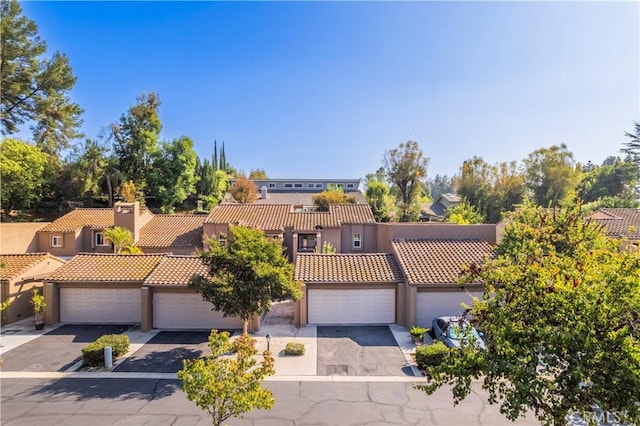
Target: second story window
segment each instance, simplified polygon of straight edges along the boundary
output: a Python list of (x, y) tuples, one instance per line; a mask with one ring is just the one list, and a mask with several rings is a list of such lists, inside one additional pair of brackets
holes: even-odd
[(104, 236), (104, 233), (102, 232), (95, 232), (94, 237), (95, 246), (105, 246), (109, 245)]
[(52, 236), (51, 239), (51, 247), (62, 247), (63, 245), (63, 240), (62, 236)]
[(227, 242), (226, 235), (221, 233), (220, 235), (219, 233), (218, 240), (219, 244), (223, 247), (225, 247), (227, 246)]
[(298, 239), (298, 252), (314, 252), (316, 248), (316, 238), (317, 238), (316, 234), (299, 234)]
[(353, 248), (356, 249), (360, 249), (362, 248), (361, 241), (361, 234), (359, 233), (354, 233), (353, 236)]

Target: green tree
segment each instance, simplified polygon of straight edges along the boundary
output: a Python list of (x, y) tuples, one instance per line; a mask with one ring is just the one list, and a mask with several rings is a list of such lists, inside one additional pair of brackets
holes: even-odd
[(229, 188), (229, 192), (234, 199), (240, 203), (252, 203), (258, 199), (258, 189), (254, 182), (250, 180), (243, 176), (239, 176), (236, 180)]
[(115, 226), (104, 231), (104, 237), (112, 243), (114, 247), (114, 253), (119, 254), (126, 248), (134, 245), (135, 242), (131, 231), (123, 227)]
[(4, 138), (0, 144), (0, 184), (1, 203), (7, 220), (10, 220), (10, 212), (15, 209), (26, 209), (41, 199), (41, 192), (44, 182), (44, 172), (49, 156), (36, 147), (22, 141), (10, 138)]
[(377, 222), (389, 222), (393, 216), (395, 200), (391, 194), (388, 186), (385, 182), (379, 181), (372, 181), (368, 182), (365, 194), (366, 199), (371, 208)]
[[(188, 399), (192, 401), (212, 418), (212, 424), (218, 426), (231, 417), (242, 418), (242, 414), (257, 409), (271, 410), (275, 402), (271, 390), (261, 388), (261, 383), (265, 377), (275, 374), (273, 355), (268, 351), (264, 351), (261, 364), (256, 361), (255, 356), (258, 352), (255, 347), (255, 340), (248, 335), (243, 335), (231, 342), (227, 332), (220, 332), (213, 330), (209, 337), (209, 346), (213, 354), (194, 360), (183, 360), (183, 369), (177, 372), (178, 378), (182, 380), (182, 388)], [(235, 354), (235, 358), (228, 357), (229, 352)]]
[(461, 171), (456, 183), (457, 188), (456, 193), (467, 201), (481, 213), (489, 223), (497, 223), (502, 217), (503, 213), (513, 210), (515, 206), (523, 201), (526, 188), (524, 182), (524, 176), (517, 168), (516, 162), (503, 162), (493, 165), (488, 164), (481, 158), (476, 156), (464, 162)]
[(110, 132), (113, 143), (114, 154), (118, 161), (117, 169), (129, 180), (133, 181), (138, 187), (144, 190), (146, 186), (147, 178), (152, 172), (152, 165), (154, 156), (158, 150), (159, 135), (162, 127), (158, 112), (160, 100), (156, 93), (151, 92), (150, 94), (143, 94), (136, 99), (136, 104), (130, 107), (127, 113), (122, 115), (119, 121), (110, 125)]
[(81, 152), (77, 152), (75, 157), (68, 165), (68, 178), (65, 180), (74, 187), (78, 198), (86, 200), (90, 202), (103, 194), (102, 187), (102, 183), (104, 183), (109, 164), (109, 160), (107, 156), (107, 149), (91, 139), (87, 139), (83, 147)]
[(479, 224), (484, 223), (484, 216), (479, 213), (477, 209), (466, 201), (464, 201), (457, 205), (447, 208), (445, 212), (445, 219), (447, 222), (461, 224)]
[(637, 182), (638, 175), (637, 168), (632, 162), (622, 160), (618, 157), (610, 157), (600, 166), (591, 167), (589, 171), (583, 173), (581, 180), (577, 187), (577, 195), (586, 203), (594, 202), (603, 197), (616, 197), (622, 200), (635, 200), (636, 196), (635, 189)]
[(196, 190), (195, 184), (197, 179), (195, 171), (197, 157), (193, 147), (193, 141), (189, 138), (184, 136), (167, 143), (163, 143), (161, 149), (154, 154), (153, 167), (148, 179), (148, 192), (160, 199), (162, 213), (173, 213), (173, 209), (176, 204), (181, 203), (192, 193)]
[(255, 180), (262, 179), (268, 179), (268, 177), (265, 170), (261, 168), (257, 168), (259, 169), (252, 169), (249, 174), (249, 179)]
[(216, 310), (222, 311), (225, 316), (239, 316), (243, 321), (243, 332), (247, 334), (249, 321), (256, 315), (265, 314), (270, 310), (271, 302), (291, 299), (298, 300), (301, 295), (300, 284), (293, 280), (293, 265), (285, 258), (280, 242), (266, 237), (261, 231), (240, 226), (232, 226), (227, 248), (223, 247), (215, 240), (211, 240), (209, 250), (198, 254), (209, 270), (207, 277), (195, 277), (190, 280), (188, 287), (201, 293), (204, 299), (212, 303)]
[(24, 16), (19, 3), (14, 0), (1, 0), (0, 5), (0, 78), (1, 126), (3, 135), (13, 134), (20, 130), (20, 126), (26, 123), (32, 124), (31, 128), (36, 145), (49, 154), (59, 154), (62, 149), (67, 148), (72, 140), (80, 137), (81, 108), (70, 100), (68, 95), (76, 81), (67, 57), (63, 54), (57, 52), (49, 59), (43, 57), (47, 50), (45, 41), (40, 38), (35, 22)]
[(423, 152), (416, 141), (407, 141), (406, 143), (402, 143), (396, 148), (386, 152), (383, 160), (385, 175), (389, 181), (391, 192), (397, 197), (400, 222), (416, 221), (419, 217), (420, 209), (418, 205), (418, 201), (423, 189), (423, 179), (426, 178), (428, 159), (424, 157)]
[(335, 187), (329, 184), (326, 190), (312, 196), (312, 201), (317, 211), (325, 212), (330, 210), (329, 209), (330, 204), (352, 204), (356, 203), (355, 197), (346, 195), (342, 187)]
[(625, 132), (625, 136), (629, 138), (630, 140), (624, 143), (624, 147), (621, 151), (627, 155), (627, 159), (635, 164), (640, 173), (640, 121), (634, 123), (634, 133)]
[(620, 249), (619, 243), (606, 238), (597, 224), (584, 220), (579, 206), (563, 211), (546, 209), (528, 204), (509, 215), (510, 220), (498, 249), (499, 257), (479, 265), (470, 265), (461, 282), (484, 282), (484, 297), (475, 302), (471, 311), (474, 323), (487, 334), (487, 350), (478, 352), (471, 347), (449, 353), (447, 362), (428, 371), (431, 382), (421, 388), (430, 394), (443, 384), (451, 385), (454, 400), (459, 401), (469, 394), (472, 379), (480, 379), (484, 389), (489, 392), (489, 403), (501, 403), (501, 413), (513, 420), (531, 410), (542, 424), (564, 424), (571, 413), (590, 413), (596, 407), (616, 414), (622, 424), (638, 424), (640, 417), (640, 326), (638, 315), (640, 308), (640, 255)]
[(559, 146), (553, 146), (549, 148), (542, 148), (533, 152), (524, 160), (525, 170), (525, 183), (532, 193), (535, 202), (544, 207), (556, 207), (564, 203), (571, 202), (575, 194), (575, 189), (580, 179), (581, 172), (580, 165), (574, 161), (573, 156), (564, 143)]

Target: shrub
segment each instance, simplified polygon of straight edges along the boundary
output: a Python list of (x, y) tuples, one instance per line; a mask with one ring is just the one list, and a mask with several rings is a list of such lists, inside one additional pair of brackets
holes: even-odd
[(444, 362), (449, 350), (444, 343), (437, 341), (434, 344), (416, 347), (416, 363), (419, 369), (424, 370), (429, 367), (437, 366)]
[(99, 338), (82, 349), (84, 365), (91, 366), (99, 366), (104, 365), (104, 348), (110, 346), (112, 349), (112, 355), (114, 359), (124, 354), (128, 351), (130, 342), (128, 335), (116, 334), (104, 335)]
[(292, 342), (288, 342), (285, 347), (285, 355), (300, 356), (305, 354), (305, 347), (303, 343)]
[(410, 334), (415, 337), (421, 339), (423, 338), (424, 334), (428, 333), (430, 329), (422, 327), (415, 326), (410, 329)]

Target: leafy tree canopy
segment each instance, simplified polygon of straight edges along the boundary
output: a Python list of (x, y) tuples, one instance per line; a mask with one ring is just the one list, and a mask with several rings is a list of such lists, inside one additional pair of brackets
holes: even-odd
[(617, 157), (610, 157), (604, 161), (601, 166), (592, 166), (589, 171), (584, 173), (580, 182), (577, 187), (577, 195), (586, 203), (593, 202), (604, 197), (617, 197), (621, 199), (634, 200), (636, 199), (635, 189), (638, 176), (637, 166), (629, 161), (624, 161)]
[(252, 203), (258, 199), (258, 189), (254, 182), (250, 180), (243, 176), (239, 176), (229, 189), (229, 192), (234, 199), (240, 203)]
[(546, 207), (556, 207), (571, 202), (575, 194), (575, 189), (580, 180), (581, 170), (580, 165), (574, 161), (573, 155), (567, 148), (566, 144), (538, 149), (530, 154), (524, 161), (525, 169), (525, 183), (532, 193), (536, 204)]
[(245, 334), (248, 330), (248, 322), (256, 315), (266, 314), (270, 309), (272, 301), (297, 300), (301, 295), (300, 284), (293, 280), (293, 266), (284, 255), (280, 242), (266, 237), (260, 230), (239, 226), (232, 226), (228, 242), (228, 248), (224, 247), (215, 240), (211, 240), (209, 250), (200, 253), (201, 260), (209, 268), (208, 277), (193, 277), (187, 287), (202, 293), (203, 299), (212, 303), (216, 310), (222, 311), (225, 316), (240, 316), (244, 323), (243, 328)]
[(420, 210), (417, 204), (424, 185), (423, 181), (426, 177), (428, 160), (424, 155), (422, 150), (416, 141), (407, 141), (406, 143), (402, 143), (396, 148), (386, 152), (383, 161), (385, 174), (391, 185), (391, 191), (397, 196), (399, 215), (399, 221), (404, 222), (414, 221), (418, 219)]
[(149, 184), (149, 192), (154, 195), (160, 201), (162, 213), (172, 213), (175, 205), (182, 202), (192, 193), (196, 190), (195, 184), (197, 179), (195, 172), (197, 156), (193, 148), (193, 141), (189, 138), (184, 136), (167, 143), (163, 143), (160, 150), (154, 154), (152, 171), (148, 178)]
[(10, 211), (16, 209), (24, 209), (29, 207), (40, 200), (42, 188), (44, 184), (44, 174), (49, 156), (36, 147), (16, 139), (4, 138), (0, 144), (0, 184), (1, 203), (7, 220), (10, 220)]
[(261, 168), (257, 168), (259, 169), (252, 169), (249, 174), (249, 179), (269, 179), (265, 170)]
[(479, 224), (484, 223), (484, 219), (483, 215), (479, 213), (477, 209), (466, 201), (464, 201), (459, 204), (448, 208), (445, 211), (445, 219), (447, 222), (461, 224)]
[(387, 184), (381, 181), (370, 181), (367, 185), (365, 196), (377, 222), (390, 222), (394, 213), (395, 200)]
[(329, 187), (327, 189), (317, 194), (312, 197), (312, 201), (317, 211), (329, 211), (329, 204), (352, 204), (356, 203), (356, 199), (352, 196), (348, 196), (344, 191), (342, 187), (327, 186)]
[[(275, 373), (273, 356), (267, 351), (263, 352), (262, 362), (258, 363), (254, 356), (258, 353), (255, 347), (255, 340), (245, 334), (231, 342), (227, 332), (220, 332), (213, 330), (209, 337), (209, 343), (212, 353), (205, 357), (193, 360), (183, 360), (183, 369), (176, 374), (182, 381), (182, 389), (186, 393), (187, 398), (211, 416), (213, 425), (220, 425), (231, 417), (241, 418), (243, 413), (258, 409), (270, 410), (275, 402), (271, 390), (261, 388), (261, 383), (264, 378)], [(235, 357), (227, 357), (228, 353), (233, 353)]]
[(484, 282), (484, 298), (475, 302), (471, 311), (475, 325), (487, 335), (487, 351), (477, 351), (470, 347), (449, 353), (447, 361), (429, 371), (430, 383), (421, 387), (430, 394), (443, 384), (450, 384), (455, 402), (465, 398), (470, 392), (471, 380), (478, 379), (489, 393), (489, 402), (500, 404), (502, 413), (509, 419), (516, 419), (530, 409), (542, 424), (563, 424), (572, 413), (588, 414), (596, 407), (614, 413), (621, 423), (636, 424), (640, 422), (640, 272), (640, 255), (619, 249), (618, 243), (607, 239), (597, 224), (585, 220), (578, 206), (564, 211), (545, 209), (528, 204), (508, 216), (510, 223), (499, 246), (499, 257), (482, 265), (471, 265), (461, 282)]
[(135, 242), (132, 234), (130, 230), (123, 227), (115, 226), (104, 231), (104, 235), (106, 239), (110, 241), (113, 245), (114, 249), (114, 253), (118, 254), (122, 253), (125, 248), (133, 246)]
[(22, 14), (22, 9), (17, 0), (2, 0), (0, 4), (0, 88), (1, 131), (3, 135), (15, 134), (23, 124), (30, 124), (35, 144), (50, 155), (59, 155), (61, 150), (69, 147), (71, 141), (82, 136), (80, 130), (82, 109), (70, 100), (68, 95), (76, 81), (67, 57), (56, 51), (50, 59), (42, 58), (46, 51), (46, 42), (39, 37), (36, 24)]

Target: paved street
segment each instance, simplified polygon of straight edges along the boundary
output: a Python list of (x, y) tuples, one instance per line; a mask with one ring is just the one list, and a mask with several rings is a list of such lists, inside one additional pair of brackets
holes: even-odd
[[(270, 412), (260, 411), (249, 413), (243, 420), (229, 419), (228, 425), (310, 425), (314, 424), (337, 425), (467, 425), (537, 424), (533, 418), (512, 423), (500, 415), (497, 407), (488, 405), (482, 391), (475, 384), (472, 394), (455, 408), (449, 391), (443, 389), (430, 397), (414, 389), (412, 381), (335, 381), (327, 379), (327, 381), (267, 381), (266, 386), (273, 390), (276, 401), (275, 407)], [(20, 425), (126, 425), (161, 424), (182, 425), (211, 424), (209, 420), (201, 410), (185, 398), (177, 380), (127, 378), (111, 379), (82, 378), (44, 379), (25, 378), (15, 379), (3, 378), (1, 386), (2, 394), (2, 424), (7, 426)]]

